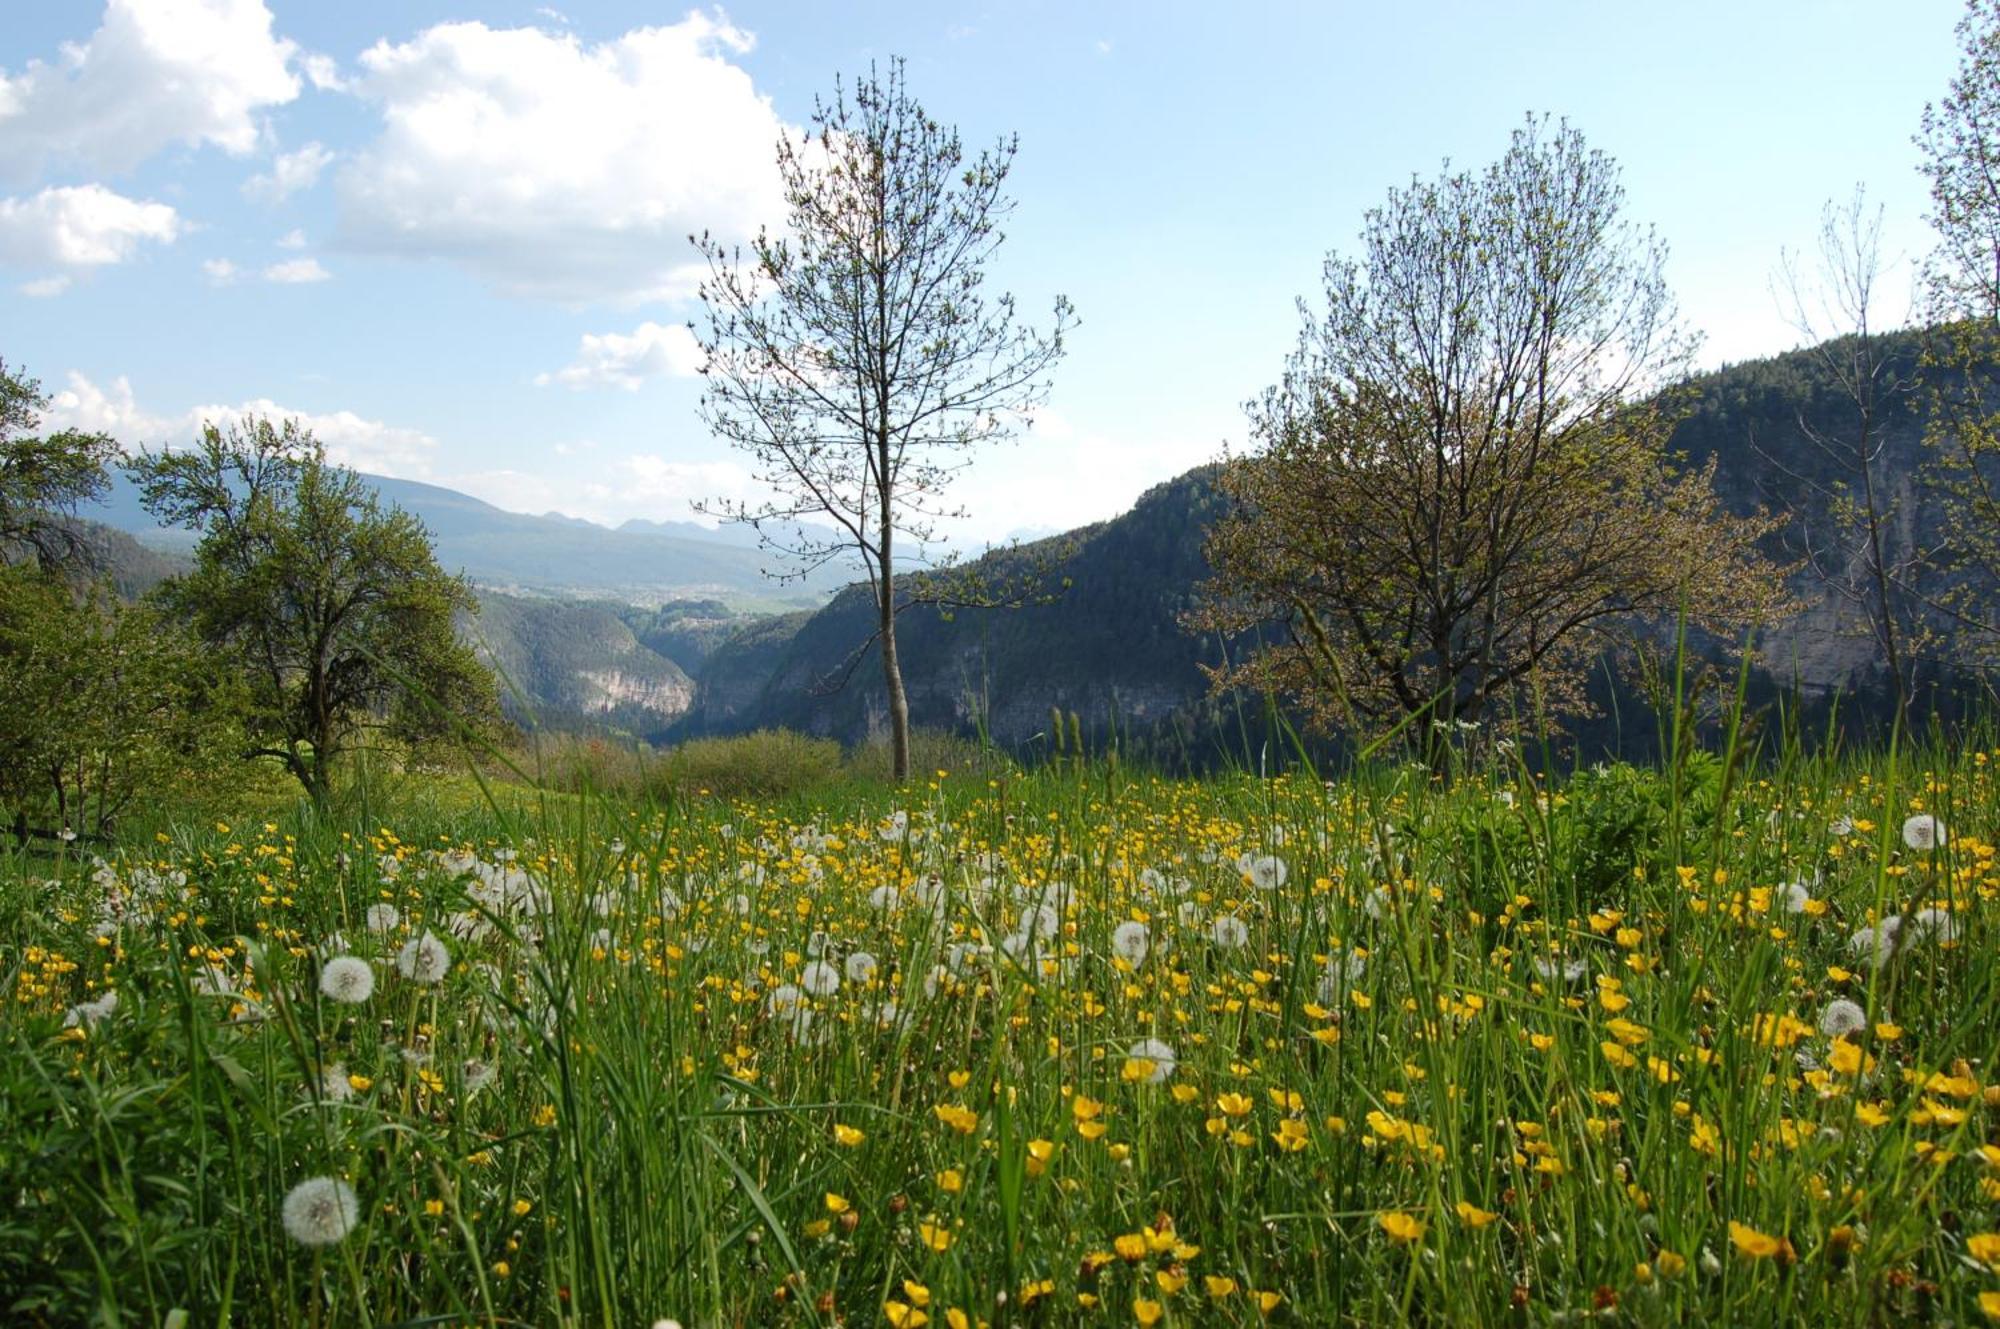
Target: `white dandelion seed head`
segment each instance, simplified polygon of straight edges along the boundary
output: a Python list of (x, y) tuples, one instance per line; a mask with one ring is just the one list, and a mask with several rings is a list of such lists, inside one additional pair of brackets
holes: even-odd
[(1947, 842), (1946, 828), (1935, 816), (1921, 812), (1906, 819), (1902, 828), (1902, 837), (1905, 845), (1914, 850), (1925, 852), (1937, 849)]
[(829, 996), (838, 991), (842, 981), (841, 972), (832, 964), (823, 960), (814, 960), (806, 965), (801, 972), (799, 982), (804, 991), (814, 996)]
[(1370, 890), (1363, 900), (1362, 905), (1363, 912), (1372, 920), (1380, 921), (1387, 910), (1389, 902), (1386, 890), (1379, 886)]
[(406, 942), (399, 951), (396, 960), (398, 972), (406, 979), (424, 985), (433, 985), (443, 980), (451, 965), (450, 953), (442, 941), (431, 932), (425, 931), (421, 935)]
[(872, 889), (867, 898), (869, 907), (878, 912), (890, 912), (898, 906), (900, 899), (900, 893), (896, 887), (888, 885), (882, 885)]
[(1239, 918), (1229, 913), (1217, 916), (1210, 925), (1209, 936), (1214, 945), (1227, 949), (1238, 949), (1248, 943), (1248, 926)]
[(1852, 934), (1849, 943), (1850, 951), (1859, 959), (1878, 969), (1892, 959), (1898, 951), (1902, 936), (1902, 918), (1898, 915), (1889, 915), (1872, 927), (1865, 927)]
[(858, 984), (866, 984), (873, 979), (879, 968), (877, 958), (870, 952), (857, 950), (849, 954), (844, 963), (844, 970), (847, 979)]
[(1794, 881), (1784, 885), (1779, 892), (1785, 912), (1793, 914), (1802, 913), (1811, 900), (1810, 890), (1804, 882)]
[(328, 960), (320, 970), (319, 989), (323, 995), (333, 1001), (345, 1004), (361, 1004), (369, 1000), (375, 989), (375, 975), (373, 967), (367, 960), (351, 955), (341, 955)]
[(1020, 931), (1025, 934), (1037, 936), (1043, 939), (1051, 939), (1060, 932), (1062, 924), (1060, 915), (1055, 908), (1047, 904), (1038, 904), (1023, 910), (1020, 920)]
[(830, 944), (830, 937), (824, 930), (816, 929), (809, 934), (805, 947), (805, 954), (811, 958), (819, 958), (824, 954)]
[(1284, 860), (1276, 855), (1246, 855), (1239, 863), (1240, 871), (1257, 890), (1272, 891), (1282, 887), (1288, 878), (1289, 870)]
[(1835, 818), (1829, 825), (1829, 832), (1836, 837), (1846, 837), (1853, 834), (1855, 828), (1852, 819), (1843, 815)]
[(350, 1184), (337, 1178), (322, 1176), (305, 1180), (293, 1187), (282, 1202), (281, 1215), (284, 1228), (293, 1241), (307, 1247), (316, 1248), (334, 1245), (346, 1237), (358, 1223), (360, 1212), (357, 1196)]
[(1932, 942), (1949, 945), (1959, 939), (1960, 925), (1958, 918), (1950, 912), (1936, 907), (1925, 907), (1911, 916), (1909, 923), (1912, 942)]
[(107, 991), (97, 998), (80, 1003), (70, 1008), (66, 1013), (63, 1027), (67, 1029), (82, 1026), (88, 1028), (94, 1027), (116, 1011), (119, 999), (115, 989)]
[(793, 984), (787, 983), (774, 988), (767, 997), (767, 1009), (770, 1014), (780, 1017), (788, 1016), (801, 1009), (805, 1003), (805, 995), (801, 988)]
[(324, 1067), (319, 1077), (319, 1095), (323, 1100), (331, 1102), (346, 1102), (354, 1098), (354, 1090), (344, 1063), (337, 1062)]
[(365, 925), (371, 933), (384, 934), (392, 931), (399, 925), (401, 918), (400, 912), (395, 905), (387, 903), (377, 903), (368, 908), (364, 916)]
[(1819, 1025), (1821, 1032), (1829, 1038), (1838, 1039), (1866, 1028), (1867, 1020), (1865, 1011), (1856, 1003), (1847, 999), (1835, 999), (1827, 1004), (1820, 1016)]
[(1135, 968), (1143, 964), (1151, 946), (1150, 931), (1144, 923), (1129, 920), (1118, 925), (1113, 931), (1111, 942), (1113, 952)]
[(1177, 1054), (1170, 1045), (1156, 1038), (1146, 1038), (1132, 1044), (1127, 1053), (1129, 1059), (1146, 1061), (1152, 1063), (1152, 1068), (1144, 1077), (1145, 1083), (1160, 1084), (1172, 1075), (1177, 1067)]

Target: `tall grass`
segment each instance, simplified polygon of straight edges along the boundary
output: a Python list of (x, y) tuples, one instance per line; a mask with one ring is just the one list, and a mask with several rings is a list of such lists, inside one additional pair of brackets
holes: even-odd
[[(1102, 763), (1041, 772), (947, 769), (901, 792), (854, 779), (722, 800), (670, 785), (497, 800), (481, 811), (407, 787), (341, 819), (164, 826), (100, 867), (75, 854), (0, 863), (0, 1318), (24, 1324), (338, 1324), (1224, 1324), (1867, 1323), (1977, 1320), (1994, 1274), (1996, 1041), (1993, 751), (1903, 740), (1883, 753), (1675, 751), (1661, 768), (1610, 767), (1543, 782), (1503, 755), (1452, 780), (1383, 761), (1344, 774), (1168, 783)], [(285, 1194), (321, 1174), (355, 1186), (361, 1219), (342, 1242), (311, 1250), (285, 1235)], [(373, 964), (375, 994), (349, 1007), (320, 993), (324, 961), (345, 950)], [(453, 956), (440, 984), (403, 977), (396, 956), (430, 930)], [(1893, 913), (1905, 922), (1879, 968), (1849, 938)], [(1835, 1040), (1818, 1028), (1836, 998), (1862, 1006), (1865, 1028)], [(1921, 811), (1949, 828), (1935, 850), (1904, 844), (1904, 820)], [(69, 1013), (115, 988), (110, 1014)]]

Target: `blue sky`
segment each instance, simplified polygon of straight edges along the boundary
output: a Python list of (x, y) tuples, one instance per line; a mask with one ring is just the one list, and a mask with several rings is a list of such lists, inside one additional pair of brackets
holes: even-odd
[(769, 145), (843, 74), (900, 53), (915, 96), (975, 145), (1018, 131), (1014, 214), (994, 279), (1034, 312), (1066, 293), (1083, 319), (1035, 430), (961, 477), (969, 542), (1112, 516), (1146, 488), (1245, 441), (1241, 403), (1276, 377), (1328, 249), (1351, 249), (1364, 211), (1413, 174), (1492, 160), (1528, 111), (1565, 116), (1623, 166), (1630, 217), (1655, 225), (1671, 247), (1668, 277), (1711, 365), (1797, 344), (1769, 289), (1782, 249), (1812, 245), (1822, 204), (1863, 184), (1886, 209), (1884, 306), (1899, 313), (1928, 236), (1912, 132), (1955, 68), (1957, 4), (1742, 3), (896, 4), (743, 3), (698, 10), (654, 4), (78, 0), (11, 5), (0, 51), (0, 355), (56, 393), (55, 419), (108, 430), (132, 447), (179, 441), (199, 419), (249, 410), (300, 415), (349, 463), (462, 489), (511, 508), (617, 520), (686, 518), (689, 499), (747, 493), (744, 466), (703, 431), (683, 324), (691, 315), (689, 229), (740, 235), (777, 216)]

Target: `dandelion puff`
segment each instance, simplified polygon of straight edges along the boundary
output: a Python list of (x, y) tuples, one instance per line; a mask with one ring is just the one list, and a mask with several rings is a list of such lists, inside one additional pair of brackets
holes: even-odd
[(1779, 894), (1786, 912), (1793, 914), (1802, 913), (1812, 899), (1809, 889), (1804, 882), (1794, 881), (1786, 884), (1780, 888)]
[(439, 983), (450, 969), (451, 957), (443, 942), (430, 932), (426, 931), (418, 937), (406, 942), (397, 955), (396, 963), (398, 971), (403, 977), (419, 984), (430, 985)]
[(1902, 828), (1902, 837), (1906, 845), (1913, 850), (1924, 851), (1935, 850), (1947, 842), (1946, 828), (1935, 816), (1921, 812), (1906, 819)]
[(1379, 886), (1372, 889), (1363, 899), (1362, 908), (1365, 914), (1373, 921), (1381, 921), (1388, 907), (1388, 897), (1385, 890)]
[(787, 983), (783, 984), (772, 990), (767, 999), (767, 1009), (772, 1015), (782, 1017), (792, 1014), (804, 1006), (805, 995), (799, 986)]
[(1177, 1067), (1177, 1054), (1170, 1045), (1156, 1038), (1147, 1038), (1134, 1043), (1128, 1050), (1128, 1062), (1150, 1063), (1150, 1068), (1141, 1078), (1148, 1084), (1160, 1084), (1172, 1075)]
[(465, 1061), (462, 1069), (466, 1093), (469, 1098), (487, 1087), (495, 1080), (497, 1073), (496, 1068), (490, 1063), (475, 1059)]
[(1136, 969), (1143, 964), (1150, 948), (1150, 934), (1145, 924), (1135, 921), (1126, 921), (1113, 930), (1111, 942), (1114, 953)]
[(1284, 885), (1289, 875), (1288, 867), (1283, 859), (1275, 855), (1247, 856), (1239, 861), (1239, 869), (1255, 888), (1262, 891), (1276, 890)]
[(1910, 920), (1913, 941), (1924, 941), (1949, 944), (1957, 940), (1960, 928), (1957, 918), (1948, 911), (1933, 907), (1927, 907), (1914, 914)]
[(1834, 819), (1829, 825), (1829, 832), (1836, 837), (1846, 837), (1853, 834), (1855, 828), (1852, 819), (1843, 815)]
[(1213, 944), (1226, 949), (1236, 949), (1246, 945), (1248, 938), (1248, 928), (1242, 920), (1234, 915), (1224, 914), (1215, 918), (1210, 926), (1209, 935)]
[(375, 976), (372, 965), (364, 959), (350, 955), (341, 955), (327, 961), (320, 970), (319, 987), (322, 994), (333, 1001), (345, 1004), (359, 1004), (367, 1002), (374, 992)]
[(815, 996), (829, 996), (837, 992), (842, 983), (841, 973), (834, 965), (823, 960), (815, 960), (805, 966), (800, 975), (800, 985), (807, 992)]
[(116, 1011), (118, 1003), (118, 993), (111, 989), (98, 998), (80, 1003), (69, 1009), (65, 1016), (63, 1028), (93, 1027)]
[(876, 957), (871, 953), (864, 951), (854, 951), (845, 959), (844, 968), (847, 979), (858, 984), (865, 984), (872, 980), (879, 967)]
[(1820, 1031), (1829, 1038), (1838, 1039), (1865, 1029), (1867, 1022), (1866, 1013), (1857, 1003), (1846, 999), (1834, 999), (1824, 1008), (1819, 1021)]
[(868, 896), (868, 905), (877, 912), (889, 912), (896, 908), (901, 895), (895, 886), (883, 885), (873, 889)]
[(358, 1223), (360, 1211), (357, 1197), (352, 1187), (343, 1180), (323, 1176), (308, 1179), (293, 1187), (282, 1202), (281, 1213), (284, 1228), (293, 1241), (303, 1246), (317, 1248), (334, 1245), (347, 1236)]
[(345, 1064), (337, 1062), (324, 1067), (319, 1077), (319, 1097), (330, 1102), (346, 1102), (354, 1098), (354, 1091)]
[(378, 934), (385, 934), (394, 930), (401, 921), (400, 911), (393, 904), (379, 903), (369, 907), (364, 916), (365, 924), (369, 931)]
[(1901, 936), (1902, 920), (1899, 915), (1889, 915), (1874, 927), (1864, 927), (1853, 934), (1849, 942), (1850, 951), (1858, 958), (1879, 969), (1897, 954)]

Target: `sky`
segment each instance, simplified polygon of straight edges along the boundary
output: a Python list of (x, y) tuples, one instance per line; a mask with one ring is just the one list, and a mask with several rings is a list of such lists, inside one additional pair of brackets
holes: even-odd
[(1246, 443), (1245, 403), (1278, 377), (1329, 250), (1353, 254), (1365, 211), (1414, 176), (1494, 161), (1528, 113), (1562, 116), (1621, 165), (1628, 214), (1666, 239), (1668, 281), (1710, 367), (1800, 344), (1771, 287), (1785, 250), (1810, 251), (1823, 205), (1863, 185), (1884, 210), (1882, 311), (1895, 323), (1930, 240), (1913, 132), (1956, 68), (1958, 3), (1765, 0), (1237, 3), (1089, 0), (983, 4), (747, 2), (693, 10), (670, 4), (396, 0), (14, 0), (0, 31), (0, 357), (52, 396), (48, 424), (104, 430), (131, 448), (184, 443), (204, 420), (296, 415), (347, 465), (456, 488), (507, 508), (601, 520), (688, 520), (693, 501), (755, 496), (747, 460), (708, 435), (698, 415), (694, 231), (736, 239), (783, 220), (772, 149), (844, 77), (900, 55), (914, 97), (975, 147), (1018, 134), (1007, 234), (988, 279), (1042, 323), (1060, 293), (1081, 318), (1031, 430), (984, 453), (952, 492), (970, 514), (948, 533), (968, 545), (1116, 516), (1147, 488)]

